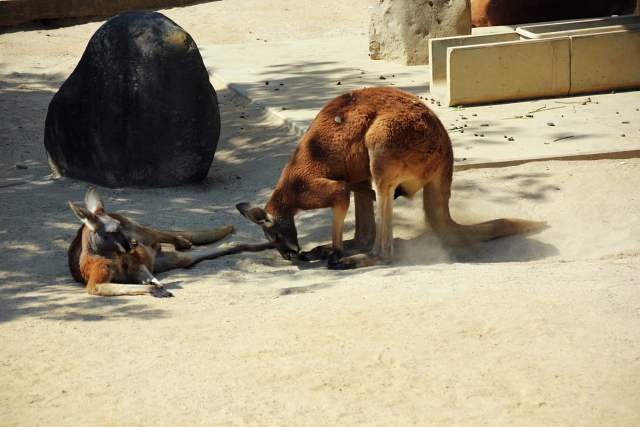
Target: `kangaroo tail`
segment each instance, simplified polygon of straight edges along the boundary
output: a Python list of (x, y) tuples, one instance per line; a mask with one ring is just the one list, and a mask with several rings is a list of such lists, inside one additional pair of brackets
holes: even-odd
[(205, 260), (211, 260), (223, 256), (237, 253), (245, 251), (261, 251), (267, 249), (273, 248), (272, 243), (266, 242), (259, 244), (243, 244), (196, 251), (162, 251), (157, 254), (154, 263), (154, 272), (157, 273), (163, 272), (177, 268), (187, 268), (195, 264)]
[(234, 231), (233, 225), (228, 225), (217, 229), (198, 231), (164, 231), (162, 232), (175, 237), (181, 237), (196, 245), (202, 245), (216, 242)]
[(455, 240), (455, 246), (468, 246), (475, 243), (484, 242), (514, 234), (522, 233), (538, 229), (546, 226), (547, 221), (535, 221), (512, 218), (503, 218), (472, 225), (467, 225), (455, 224), (456, 235), (452, 240), (450, 235), (448, 241)]

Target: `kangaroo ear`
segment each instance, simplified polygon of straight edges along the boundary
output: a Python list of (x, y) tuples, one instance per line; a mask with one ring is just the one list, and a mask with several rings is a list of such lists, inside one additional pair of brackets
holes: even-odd
[(95, 214), (100, 210), (104, 210), (104, 203), (101, 195), (94, 187), (89, 188), (85, 197), (85, 205), (89, 211)]
[(274, 225), (274, 222), (271, 216), (263, 209), (259, 207), (251, 207), (249, 203), (240, 203), (235, 206), (241, 214), (249, 219), (253, 222), (265, 228), (268, 228)]
[(98, 219), (92, 212), (87, 209), (77, 206), (73, 202), (69, 201), (70, 206), (76, 215), (90, 230), (95, 231), (100, 227), (100, 223)]

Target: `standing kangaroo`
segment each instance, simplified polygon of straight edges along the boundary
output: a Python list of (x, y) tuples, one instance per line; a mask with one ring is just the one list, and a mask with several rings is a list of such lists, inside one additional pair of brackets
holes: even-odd
[[(402, 196), (410, 198), (423, 188), (423, 203), (426, 219), (446, 247), (464, 246), (543, 227), (547, 222), (516, 219), (499, 219), (474, 225), (461, 225), (452, 220), (449, 209), (454, 159), (451, 141), (446, 130), (433, 111), (415, 96), (394, 88), (379, 87), (353, 91), (342, 95), (328, 103), (320, 112), (304, 135), (285, 168), (275, 189), (264, 209), (240, 202), (236, 207), (242, 214), (263, 228), (268, 241), (272, 242), (285, 259), (297, 258), (306, 261), (329, 258), (328, 269), (349, 269), (389, 262), (393, 254), (392, 210), (394, 197)], [(300, 252), (294, 218), (298, 210), (309, 210), (332, 207), (333, 217), (332, 245), (318, 247), (308, 252)], [(355, 199), (355, 235), (353, 241), (343, 242), (343, 226), (349, 205), (351, 190)], [(346, 242), (346, 249), (366, 252), (342, 258)], [(377, 208), (374, 216), (373, 200), (377, 200)], [(375, 191), (370, 187), (373, 180)]]
[(233, 226), (226, 226), (219, 229), (203, 231), (161, 231), (140, 225), (118, 214), (106, 213), (101, 195), (96, 189), (90, 187), (85, 198), (86, 209), (78, 206), (69, 201), (71, 207), (83, 224), (80, 228), (68, 251), (68, 260), (72, 276), (77, 282), (86, 283), (88, 294), (104, 296), (147, 294), (160, 298), (174, 296), (153, 276), (153, 272), (162, 272), (178, 268), (186, 268), (201, 261), (244, 251), (258, 251), (272, 247), (271, 243), (256, 245), (241, 245), (192, 252), (161, 251), (161, 243), (171, 244), (178, 250), (190, 249), (193, 244), (205, 244), (215, 242), (233, 231)]

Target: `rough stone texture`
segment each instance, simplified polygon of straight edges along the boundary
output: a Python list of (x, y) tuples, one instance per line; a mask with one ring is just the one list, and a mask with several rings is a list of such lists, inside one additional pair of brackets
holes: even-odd
[(216, 150), (220, 132), (220, 118), (216, 94), (196, 45), (188, 33), (163, 15), (155, 12), (128, 12), (112, 18), (95, 32), (76, 68), (51, 101), (46, 119), (44, 141), (54, 175), (83, 180), (109, 187), (162, 187), (199, 181), (207, 176)]
[(372, 59), (382, 59), (408, 65), (423, 65), (429, 63), (428, 39), (432, 38), (471, 34), (471, 13), (470, 0), (380, 0), (379, 4), (373, 10), (369, 36), (370, 40), (370, 53)]

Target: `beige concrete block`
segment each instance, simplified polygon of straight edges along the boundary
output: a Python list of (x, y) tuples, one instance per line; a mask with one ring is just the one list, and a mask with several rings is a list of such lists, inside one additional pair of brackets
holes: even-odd
[(444, 105), (475, 104), (529, 98), (536, 98), (640, 87), (640, 16), (627, 16), (553, 22), (523, 26), (510, 33), (480, 35), (435, 39), (430, 42), (431, 70), (431, 94)]
[(570, 93), (575, 94), (608, 90), (633, 88), (640, 87), (640, 30), (633, 30), (571, 37), (571, 84)]
[(561, 21), (527, 25), (516, 28), (516, 32), (525, 38), (530, 39), (559, 37), (566, 36), (575, 36), (583, 34), (591, 34), (627, 30), (631, 30), (640, 28), (640, 16), (636, 15), (627, 15), (623, 16)]
[(570, 87), (570, 38), (519, 41), (447, 48), (447, 69), (448, 93), (445, 102), (448, 106), (486, 103), (519, 99), (567, 95)]
[(507, 33), (464, 36), (448, 37), (433, 39), (429, 40), (429, 55), (431, 59), (430, 76), (430, 93), (437, 99), (441, 101), (446, 98), (448, 93), (447, 60), (447, 49), (452, 47), (482, 45), (501, 42), (516, 41), (520, 39), (519, 35), (512, 31)]

